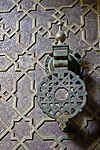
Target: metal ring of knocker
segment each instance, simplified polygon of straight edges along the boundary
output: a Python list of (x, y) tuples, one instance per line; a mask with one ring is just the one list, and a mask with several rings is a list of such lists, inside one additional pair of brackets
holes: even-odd
[(47, 77), (44, 77), (42, 81), (38, 86), (37, 95), (38, 103), (40, 107), (43, 111), (45, 113), (52, 118), (56, 119), (58, 121), (59, 125), (63, 132), (66, 127), (66, 124), (70, 118), (74, 117), (77, 113), (82, 111), (82, 109), (86, 102), (86, 97), (87, 93), (86, 91), (84, 82), (80, 79), (81, 69), (81, 58), (79, 54), (77, 53), (73, 53), (73, 52), (69, 50), (69, 46), (62, 43), (65, 41), (66, 37), (62, 30), (62, 25), (60, 22), (59, 26), (59, 30), (55, 38), (57, 40), (57, 44), (55, 45), (53, 45), (53, 51), (47, 58), (47, 59), (45, 63), (46, 73), (47, 71)]

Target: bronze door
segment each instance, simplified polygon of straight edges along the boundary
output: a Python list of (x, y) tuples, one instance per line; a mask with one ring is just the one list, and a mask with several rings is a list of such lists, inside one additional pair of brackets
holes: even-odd
[[(100, 150), (100, 78), (100, 4), (99, 0), (37, 0), (0, 0), (0, 150), (70, 150)], [(86, 105), (80, 113), (70, 120), (70, 124), (66, 132), (61, 131), (56, 121), (45, 114), (39, 106), (36, 97), (38, 84), (41, 82), (43, 77), (46, 76), (45, 67), (45, 61), (52, 49), (52, 46), (55, 42), (54, 36), (58, 30), (58, 22), (64, 22), (63, 26), (63, 30), (66, 35), (65, 43), (69, 46), (72, 51), (79, 52), (83, 59), (83, 64), (84, 70), (83, 75), (83, 79), (87, 88), (87, 93), (88, 93)]]

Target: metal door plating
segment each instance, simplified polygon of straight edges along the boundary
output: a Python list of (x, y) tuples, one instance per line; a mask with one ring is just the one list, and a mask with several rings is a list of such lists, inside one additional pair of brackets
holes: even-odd
[[(0, 0), (0, 150), (73, 150), (100, 150), (100, 137), (100, 85), (100, 33), (100, 0)], [(62, 132), (60, 123), (66, 122), (65, 114), (59, 115), (62, 117), (53, 118), (43, 111), (39, 105), (36, 95), (38, 95), (38, 87), (46, 76), (51, 84), (52, 84), (50, 75), (57, 80), (57, 85), (58, 87), (60, 82), (62, 88), (55, 90), (55, 97), (58, 104), (54, 105), (57, 109), (63, 112), (63, 108), (65, 110), (65, 105), (70, 106), (69, 102), (61, 107), (61, 100), (64, 104), (68, 97), (69, 89), (71, 90), (76, 99), (77, 95), (73, 93), (73, 88), (70, 88), (70, 85), (76, 85), (77, 76), (83, 81), (79, 86), (85, 82), (85, 90), (88, 94), (86, 100), (83, 104), (82, 111), (71, 118), (69, 118), (66, 124), (67, 128), (67, 132)], [(54, 36), (58, 30), (58, 22), (64, 22), (63, 26), (63, 30), (66, 36), (65, 43), (67, 44), (62, 46), (63, 50), (67, 49), (64, 54), (69, 56), (65, 61), (58, 61), (58, 56), (54, 58), (53, 52), (55, 51), (58, 46)], [(66, 73), (66, 78), (70, 79), (67, 74), (74, 72), (75, 81), (67, 83), (63, 74)], [(57, 66), (62, 64), (67, 68), (55, 74)], [(68, 109), (69, 117), (72, 112), (76, 110)], [(76, 106), (81, 105), (77, 99)], [(76, 104), (72, 102), (71, 107)], [(48, 109), (52, 108), (51, 104)], [(59, 74), (62, 76), (60, 80)], [(81, 62), (82, 59), (84, 63)], [(58, 109), (59, 104), (60, 109)], [(60, 51), (60, 44), (59, 49)]]

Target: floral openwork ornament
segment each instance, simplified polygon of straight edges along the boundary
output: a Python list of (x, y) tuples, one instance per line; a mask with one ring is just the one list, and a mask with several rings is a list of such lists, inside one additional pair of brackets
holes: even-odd
[(80, 77), (81, 77), (82, 67), (81, 62), (82, 64), (82, 59), (80, 55), (77, 53), (72, 52), (69, 48), (69, 46), (63, 43), (65, 41), (66, 37), (62, 30), (62, 25), (60, 22), (59, 26), (59, 30), (55, 38), (57, 40), (57, 44), (56, 44), (52, 46), (53, 50), (52, 53), (50, 53), (45, 62), (45, 70), (47, 74), (47, 76), (43, 78), (42, 82), (38, 85), (37, 94), (38, 103), (40, 107), (43, 111), (45, 113), (52, 118), (56, 119), (59, 124), (59, 126), (63, 132), (69, 119), (75, 116), (77, 113), (82, 111), (82, 109), (86, 102), (86, 97), (87, 93), (85, 87), (85, 85), (83, 81)]

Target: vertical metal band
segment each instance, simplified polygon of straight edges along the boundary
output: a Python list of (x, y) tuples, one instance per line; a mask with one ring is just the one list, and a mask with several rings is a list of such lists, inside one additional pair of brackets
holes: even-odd
[(97, 4), (98, 16), (98, 32), (99, 44), (99, 49), (100, 47), (100, 0), (97, 0)]
[(69, 50), (69, 46), (67, 45), (61, 44), (63, 45), (54, 45), (53, 48), (53, 64), (54, 68), (62, 68), (62, 69), (66, 67), (68, 70), (68, 58)]

